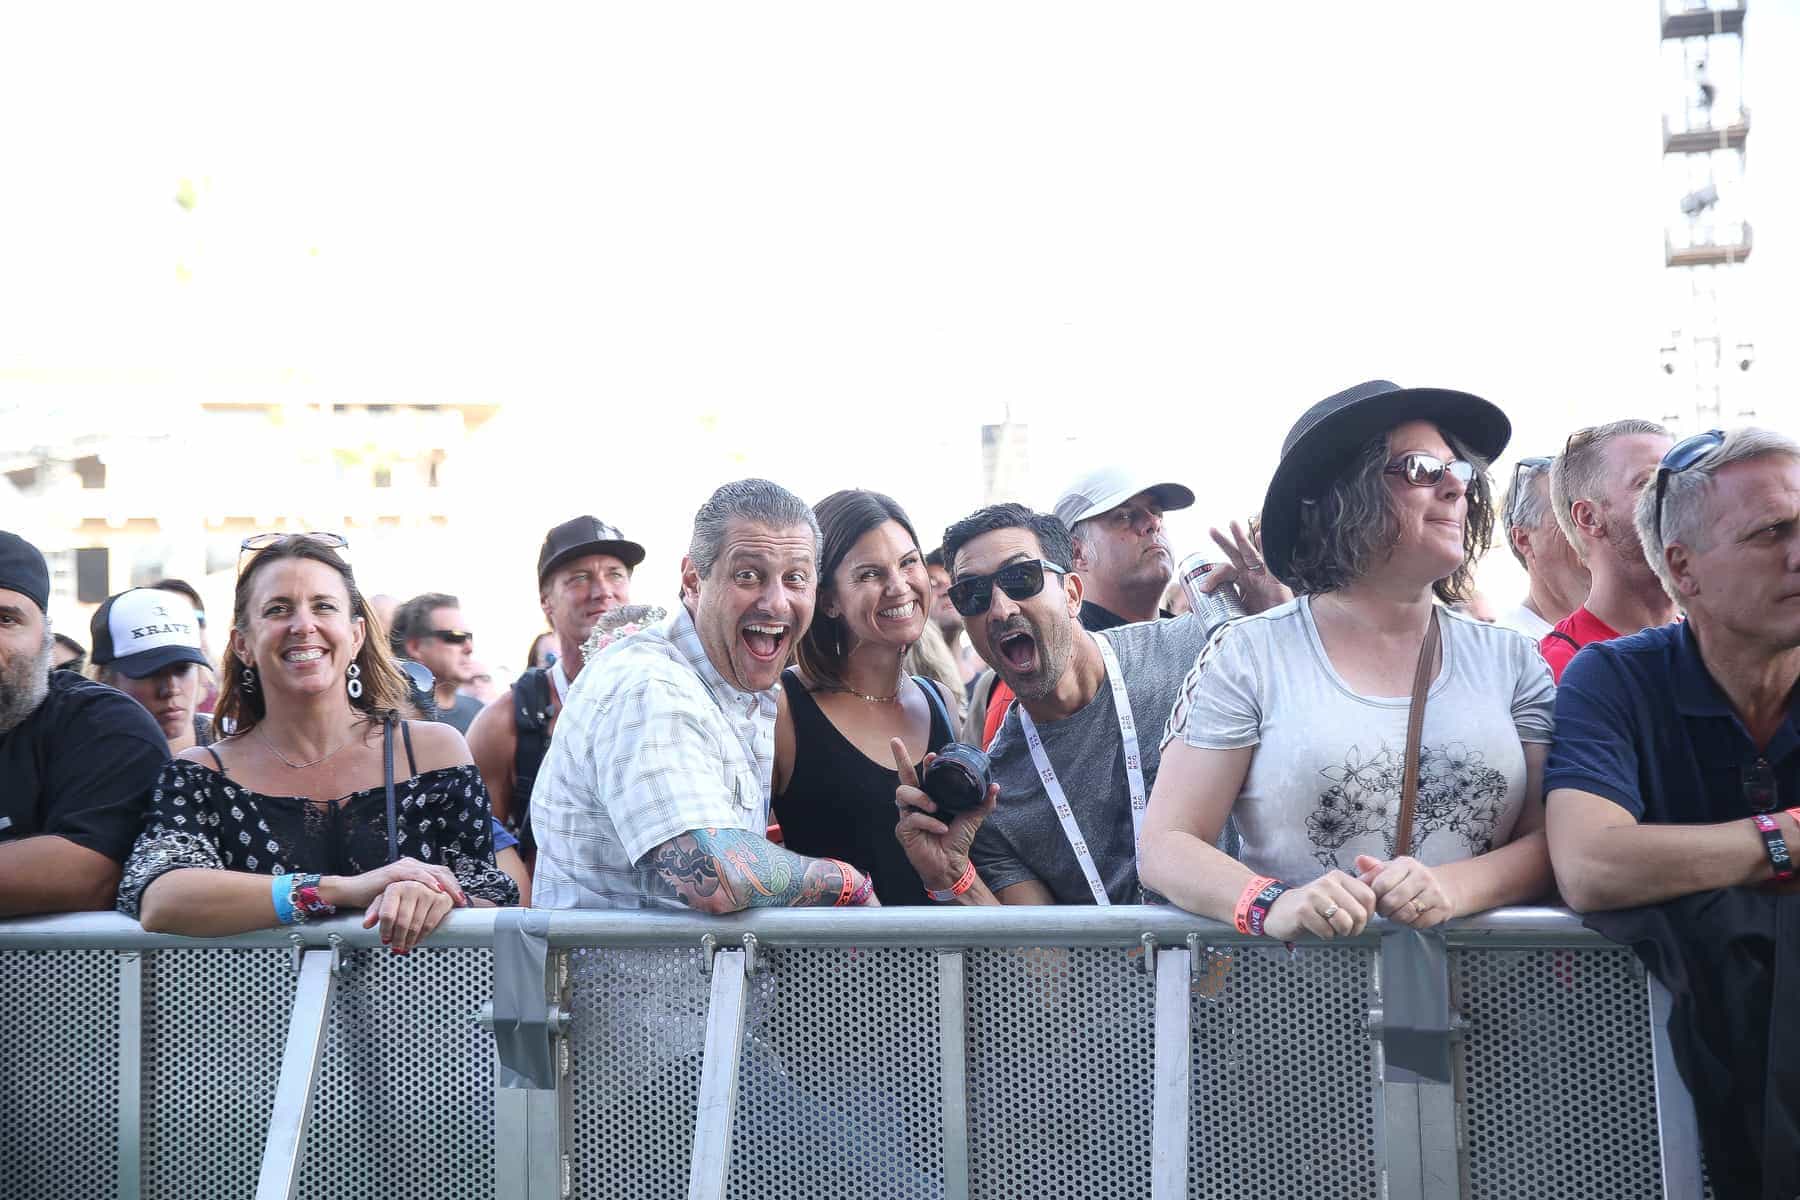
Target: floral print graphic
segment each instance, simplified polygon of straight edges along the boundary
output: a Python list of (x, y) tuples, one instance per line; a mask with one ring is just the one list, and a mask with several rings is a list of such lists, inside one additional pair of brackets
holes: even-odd
[[(1387, 858), (1392, 858), (1404, 767), (1403, 752), (1384, 743), (1366, 758), (1359, 746), (1351, 746), (1342, 762), (1319, 772), (1330, 782), (1305, 822), (1316, 860), (1327, 869), (1349, 865), (1340, 861), (1340, 852), (1350, 841), (1369, 835), (1380, 835)], [(1508, 781), (1502, 772), (1486, 764), (1483, 754), (1458, 741), (1440, 747), (1422, 746), (1412, 852), (1416, 855), (1432, 835), (1459, 837), (1471, 857), (1489, 852), (1507, 799)]]

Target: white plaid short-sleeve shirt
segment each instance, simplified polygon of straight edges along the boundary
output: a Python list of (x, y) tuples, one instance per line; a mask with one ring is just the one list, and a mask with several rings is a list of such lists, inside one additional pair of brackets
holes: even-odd
[(683, 907), (645, 861), (655, 846), (697, 828), (738, 828), (764, 834), (768, 820), (777, 704), (775, 691), (745, 692), (728, 683), (707, 658), (689, 613), (682, 606), (667, 619), (606, 649), (579, 673), (556, 724), (551, 745), (532, 792), (531, 823), (538, 845), (532, 904), (546, 908)]

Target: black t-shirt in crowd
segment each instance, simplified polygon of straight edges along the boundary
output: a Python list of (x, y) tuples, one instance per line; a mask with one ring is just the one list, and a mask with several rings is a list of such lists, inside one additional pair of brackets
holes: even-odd
[(52, 833), (123, 863), (142, 827), (145, 802), (163, 764), (169, 759), (168, 744), (156, 722), (142, 706), (119, 691), (67, 671), (52, 672), (47, 696), (37, 710), (17, 727), (0, 735), (0, 819), (10, 823), (0, 828), (0, 841)]

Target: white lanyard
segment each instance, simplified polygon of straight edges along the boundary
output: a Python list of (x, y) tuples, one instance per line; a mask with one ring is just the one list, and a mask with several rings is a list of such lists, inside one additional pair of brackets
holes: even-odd
[[(1120, 667), (1109, 641), (1098, 634), (1090, 633), (1101, 654), (1116, 713), (1125, 759), (1133, 833), (1133, 858), (1136, 865), (1147, 799), (1134, 720)], [(1091, 854), (1043, 746), (1034, 721), (1021, 703), (1018, 708), (1021, 725), (1036, 768), (1097, 905), (1106, 906), (1110, 901)]]
[(560, 659), (551, 666), (550, 677), (557, 695), (559, 713), (566, 704), (570, 683), (564, 671), (563, 665)]

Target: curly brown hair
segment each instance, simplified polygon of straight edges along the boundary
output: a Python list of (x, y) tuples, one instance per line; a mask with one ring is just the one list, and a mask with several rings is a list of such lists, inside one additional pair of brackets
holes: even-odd
[[(1353, 454), (1337, 477), (1315, 498), (1302, 500), (1287, 582), (1298, 594), (1318, 594), (1339, 590), (1364, 576), (1382, 561), (1400, 534), (1392, 494), (1382, 478), (1390, 456), (1386, 433), (1371, 437)], [(1467, 489), (1468, 509), (1464, 524), (1465, 557), (1455, 572), (1433, 584), (1433, 591), (1445, 604), (1465, 602), (1474, 594), (1473, 567), (1490, 546), (1494, 522), (1491, 484), (1487, 474), (1488, 464), (1448, 430), (1439, 430), (1455, 456), (1476, 467)]]
[[(292, 534), (260, 550), (239, 574), (234, 593), (232, 629), (247, 635), (254, 578), (264, 566), (286, 559), (305, 559), (325, 564), (340, 574), (349, 595), (352, 619), (360, 618), (365, 623), (365, 638), (354, 662), (361, 668), (362, 696), (350, 699), (352, 706), (377, 723), (410, 713), (410, 685), (390, 652), (386, 630), (357, 587), (352, 570), (334, 548), (303, 534)], [(221, 729), (234, 734), (247, 733), (266, 716), (266, 700), (260, 685), (247, 692), (242, 685), (248, 669), (239, 656), (228, 649), (221, 657), (221, 674), (215, 720)]]

